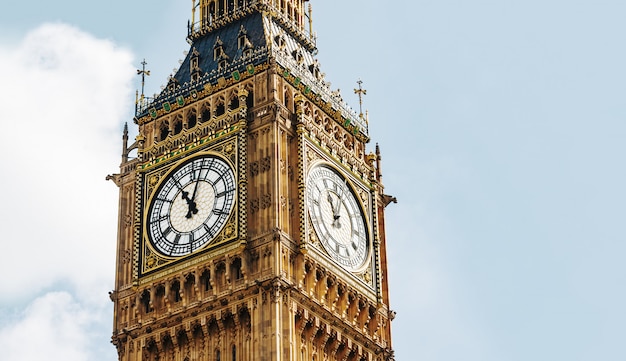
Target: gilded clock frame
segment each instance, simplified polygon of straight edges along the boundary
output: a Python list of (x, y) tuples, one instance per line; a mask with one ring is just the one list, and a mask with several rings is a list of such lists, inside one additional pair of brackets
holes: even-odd
[(303, 194), (306, 229), (305, 236), (306, 242), (314, 247), (328, 262), (326, 266), (339, 269), (343, 272), (354, 275), (370, 287), (374, 287), (372, 274), (375, 272), (374, 247), (373, 210), (373, 200), (370, 187), (368, 187), (367, 183), (351, 170), (335, 160), (332, 160), (332, 155), (325, 152), (320, 152), (319, 148), (312, 144), (309, 138), (305, 143), (305, 151), (307, 160), (303, 179), (305, 186), (308, 184), (310, 172), (317, 167), (322, 166), (329, 167), (347, 181), (346, 184), (354, 195), (363, 218), (367, 234), (366, 236), (367, 250), (365, 260), (361, 266), (353, 271), (345, 268), (335, 261), (321, 242), (313, 225), (311, 219), (309, 212), (308, 198), (306, 195), (306, 189), (303, 189)]
[[(245, 222), (245, 193), (245, 172), (240, 171), (245, 160), (245, 141), (241, 141), (246, 138), (232, 135), (224, 139), (218, 139), (208, 145), (201, 147), (190, 147), (176, 157), (166, 160), (161, 164), (152, 163), (152, 166), (146, 167), (144, 172), (140, 170), (138, 180), (139, 205), (138, 209), (140, 222), (139, 233), (136, 240), (139, 249), (137, 263), (137, 278), (142, 281), (165, 276), (164, 272), (173, 272), (179, 269), (185, 268), (240, 247), (245, 241), (245, 228), (242, 223)], [(148, 223), (148, 213), (152, 200), (160, 186), (167, 178), (171, 174), (177, 170), (180, 165), (192, 159), (201, 156), (216, 156), (226, 162), (234, 172), (236, 192), (233, 202), (233, 208), (224, 225), (212, 240), (198, 250), (184, 256), (168, 257), (161, 254), (149, 240), (147, 229)], [(239, 129), (239, 133), (245, 132), (245, 129)], [(177, 264), (179, 267), (170, 267)]]

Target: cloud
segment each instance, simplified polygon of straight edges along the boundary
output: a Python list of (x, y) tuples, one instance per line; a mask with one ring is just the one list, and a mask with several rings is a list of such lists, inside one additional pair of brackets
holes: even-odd
[(97, 39), (70, 26), (61, 24), (47, 24), (29, 33), (16, 48), (0, 49), (0, 67), (5, 70), (0, 95), (3, 104), (0, 139), (0, 162), (4, 175), (0, 180), (0, 185), (4, 192), (2, 212), (3, 228), (3, 254), (6, 259), (0, 264), (0, 270), (4, 275), (19, 270), (19, 276), (1, 278), (0, 285), (5, 292), (3, 298), (24, 296), (64, 279), (76, 285), (84, 285), (112, 274), (116, 199), (116, 186), (104, 181), (105, 174), (115, 172), (121, 151), (120, 122), (131, 107), (130, 82), (133, 70), (131, 54), (108, 41)]
[(0, 330), (0, 347), (3, 351), (3, 361), (52, 359), (72, 361), (88, 360), (89, 333), (84, 332), (92, 322), (91, 317), (92, 313), (81, 304), (76, 302), (70, 294), (63, 292), (54, 292), (37, 299), (21, 314), (18, 322), (5, 327)]
[[(31, 31), (19, 42), (12, 45), (0, 44), (0, 68), (4, 69), (0, 94), (2, 111), (0, 117), (0, 188), (4, 191), (0, 216), (3, 225), (0, 240), (2, 247), (0, 313), (5, 319), (9, 309), (18, 309), (18, 317), (0, 325), (0, 348), (10, 351), (1, 358), (9, 360), (57, 359), (70, 360), (96, 359), (95, 347), (87, 347), (99, 326), (110, 332), (111, 305), (106, 293), (113, 288), (118, 192), (114, 183), (105, 181), (105, 175), (117, 172), (121, 154), (121, 124), (132, 116), (132, 79), (134, 71), (132, 54), (107, 40), (98, 39), (71, 26), (63, 24), (45, 24)], [(104, 335), (109, 352), (115, 352)], [(21, 305), (29, 305), (19, 312)]]

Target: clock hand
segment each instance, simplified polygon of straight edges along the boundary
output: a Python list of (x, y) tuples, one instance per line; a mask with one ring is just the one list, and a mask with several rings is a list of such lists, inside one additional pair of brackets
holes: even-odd
[(330, 192), (327, 192), (327, 200), (331, 206), (331, 211), (332, 209), (333, 216), (335, 220), (338, 218), (336, 208), (333, 202), (332, 196), (331, 196)]
[(341, 193), (337, 198), (337, 208), (336, 212), (337, 214), (336, 218), (338, 219), (340, 215), (339, 215), (341, 203), (341, 199), (344, 195), (346, 191), (347, 183), (347, 179), (345, 179), (344, 182), (344, 187), (341, 188)]
[(192, 201), (195, 200), (196, 193), (198, 188), (199, 180), (199, 178), (196, 182), (191, 199)]
[[(201, 174), (198, 174), (198, 179), (195, 184), (191, 199), (188, 202), (189, 207), (188, 216), (187, 218), (191, 218), (191, 213), (196, 214), (198, 213), (198, 209), (196, 207), (195, 199), (198, 188), (199, 182), (200, 182), (199, 175)], [(201, 168), (200, 171), (198, 172), (201, 172)]]
[[(190, 218), (192, 217), (192, 214), (196, 214), (198, 211), (196, 207), (196, 203), (193, 201), (193, 197), (195, 197), (195, 188), (194, 190), (194, 194), (191, 199), (188, 197), (190, 192), (182, 191), (182, 199), (184, 199), (187, 203), (188, 207), (188, 211), (185, 217), (189, 219)], [(197, 188), (197, 182), (196, 184), (196, 190)]]
[(333, 227), (340, 228), (339, 217), (340, 219), (339, 210), (339, 206), (340, 202), (339, 197), (335, 206), (331, 195), (329, 191), (327, 194), (327, 200), (331, 206), (331, 208), (333, 215), (333, 221), (332, 223)]
[(334, 212), (335, 213), (335, 217), (334, 215), (335, 220), (338, 220), (340, 216), (340, 214), (341, 196), (338, 195), (337, 198), (336, 208)]

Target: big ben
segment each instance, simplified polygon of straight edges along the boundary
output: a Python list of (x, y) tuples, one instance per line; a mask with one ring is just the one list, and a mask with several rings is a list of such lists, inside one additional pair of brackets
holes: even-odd
[(114, 305), (113, 341), (120, 361), (235, 361), (316, 360), (375, 361), (392, 360), (391, 324), (394, 314), (389, 307), (384, 209), (392, 199), (383, 192), (380, 149), (368, 153), (368, 117), (352, 111), (337, 92), (331, 90), (315, 57), (317, 53), (309, 0), (193, 0), (188, 32), (189, 51), (176, 73), (170, 77), (161, 93), (152, 98), (139, 97), (134, 121), (139, 135), (131, 143), (124, 129), (121, 171), (112, 177), (120, 190), (115, 290), (110, 295)]

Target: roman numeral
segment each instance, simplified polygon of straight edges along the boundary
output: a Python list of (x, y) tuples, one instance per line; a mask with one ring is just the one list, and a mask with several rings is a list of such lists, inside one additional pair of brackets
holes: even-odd
[(206, 224), (204, 224), (204, 228), (205, 232), (209, 235), (209, 238), (212, 238), (213, 237), (213, 233), (211, 228)]
[(167, 235), (171, 233), (172, 229), (171, 227), (167, 227), (162, 233), (164, 237), (165, 237), (169, 236)]
[(227, 189), (229, 190), (226, 190), (217, 194), (216, 193), (216, 198), (220, 198), (225, 196), (227, 194), (232, 192), (232, 189)]
[(212, 211), (215, 215), (219, 216), (223, 216), (228, 215), (228, 212), (225, 211), (220, 209), (215, 209)]

